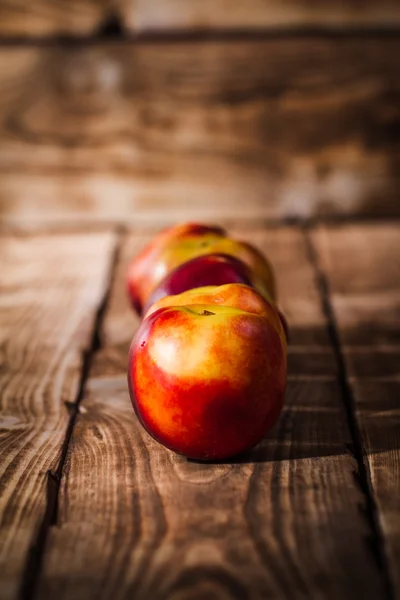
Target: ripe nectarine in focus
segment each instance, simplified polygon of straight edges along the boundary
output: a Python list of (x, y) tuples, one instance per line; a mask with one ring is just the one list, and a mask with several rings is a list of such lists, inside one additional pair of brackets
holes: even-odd
[(215, 303), (160, 308), (143, 320), (132, 342), (129, 357), (128, 379), (132, 403), (139, 419), (145, 428), (155, 439), (176, 452), (191, 458), (203, 460), (222, 460), (243, 452), (257, 444), (275, 423), (282, 407), (286, 384), (286, 344), (279, 319)]

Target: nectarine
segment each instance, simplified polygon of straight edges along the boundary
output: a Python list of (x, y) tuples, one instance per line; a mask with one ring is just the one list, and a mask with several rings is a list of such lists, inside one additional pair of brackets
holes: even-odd
[(263, 295), (270, 299), (275, 299), (275, 285), (272, 267), (265, 257), (254, 247), (248, 243), (228, 238), (223, 229), (216, 227), (209, 227), (196, 224), (188, 224), (179, 226), (163, 232), (131, 262), (128, 272), (128, 290), (132, 302), (138, 311), (142, 310), (152, 292), (169, 273), (185, 262), (202, 255), (215, 254), (226, 254), (239, 259), (249, 266), (252, 272), (252, 282)]
[(205, 460), (222, 460), (243, 452), (257, 444), (274, 424), (282, 408), (286, 383), (286, 346), (279, 321), (269, 319), (262, 315), (216, 304), (163, 307), (143, 320), (132, 342), (129, 357), (128, 381), (133, 406), (142, 424), (153, 437), (167, 447), (190, 458)]
[(159, 258), (163, 251), (173, 239), (185, 239), (188, 235), (196, 239), (201, 238), (205, 243), (207, 240), (225, 236), (226, 233), (224, 229), (218, 226), (210, 226), (194, 223), (183, 223), (165, 229), (158, 233), (155, 237), (131, 262), (128, 269), (127, 279), (128, 291), (131, 301), (137, 312), (141, 312), (143, 303), (147, 298), (149, 292), (154, 287), (153, 280), (157, 283), (167, 274), (168, 270), (167, 266), (160, 262)]
[(253, 275), (251, 270), (247, 265), (237, 258), (228, 255), (220, 254), (209, 254), (197, 257), (182, 264), (178, 267), (170, 272), (153, 291), (150, 295), (145, 306), (145, 310), (157, 301), (165, 296), (176, 295), (195, 288), (212, 285), (222, 285), (232, 283), (240, 283), (252, 286)]

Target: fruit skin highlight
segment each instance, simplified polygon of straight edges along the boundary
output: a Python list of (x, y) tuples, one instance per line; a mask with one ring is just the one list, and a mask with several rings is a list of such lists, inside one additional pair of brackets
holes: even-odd
[(223, 460), (254, 447), (275, 423), (282, 408), (286, 384), (286, 344), (280, 322), (269, 320), (265, 316), (218, 304), (161, 307), (143, 320), (131, 344), (128, 377), (131, 399), (138, 418), (149, 433), (166, 447), (190, 458), (204, 460)]
[(215, 254), (226, 254), (234, 257), (244, 262), (252, 271), (252, 282), (263, 295), (270, 299), (275, 299), (275, 282), (272, 268), (268, 261), (258, 250), (248, 243), (228, 238), (225, 231), (221, 227), (208, 226), (192, 223), (188, 223), (165, 230), (154, 239), (129, 265), (127, 278), (128, 292), (132, 303), (138, 312), (142, 310), (152, 292), (169, 273), (185, 262), (202, 255)]

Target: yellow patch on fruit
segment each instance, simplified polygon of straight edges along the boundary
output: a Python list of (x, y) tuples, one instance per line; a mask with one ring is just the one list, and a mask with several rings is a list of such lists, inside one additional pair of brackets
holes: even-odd
[[(232, 307), (213, 305), (195, 305), (182, 307), (171, 307), (177, 314), (176, 320), (171, 322), (171, 326), (168, 332), (161, 335), (153, 335), (149, 344), (148, 351), (151, 360), (157, 365), (162, 365), (163, 371), (177, 377), (192, 380), (229, 380), (234, 386), (236, 382), (241, 385), (248, 378), (249, 370), (245, 368), (243, 357), (248, 355), (247, 349), (252, 337), (256, 336), (260, 325), (259, 321), (263, 318)], [(202, 324), (195, 322), (202, 318)]]

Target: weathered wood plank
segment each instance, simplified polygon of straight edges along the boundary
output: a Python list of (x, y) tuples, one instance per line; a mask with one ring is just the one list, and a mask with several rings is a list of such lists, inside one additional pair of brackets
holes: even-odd
[(361, 3), (350, 0), (339, 2), (332, 0), (321, 2), (310, 2), (306, 0), (291, 0), (284, 2), (277, 0), (227, 0), (121, 0), (120, 5), (120, 12), (127, 28), (134, 31), (201, 30), (286, 29), (318, 28), (327, 29), (338, 27), (342, 29), (347, 27), (390, 28), (400, 25), (400, 10), (397, 0), (386, 0), (382, 2), (368, 0)]
[(66, 35), (81, 36), (91, 34), (96, 30), (107, 17), (107, 6), (111, 3), (104, 1), (90, 0), (38, 0), (32, 2), (28, 0), (0, 0), (0, 37), (6, 38), (19, 37), (26, 37), (31, 38), (52, 35)]
[(50, 35), (63, 35), (80, 36), (93, 34), (111, 18), (120, 19), (122, 28), (135, 33), (176, 30), (267, 30), (320, 28), (324, 30), (332, 28), (357, 28), (392, 29), (400, 24), (400, 13), (397, 0), (365, 0), (361, 3), (350, 0), (339, 2), (328, 0), (321, 3), (304, 0), (293, 0), (283, 3), (278, 0), (248, 0), (245, 4), (239, 0), (137, 0), (120, 0), (117, 4), (107, 0), (99, 2), (92, 0), (60, 0), (56, 2), (52, 0), (0, 0), (0, 37), (42, 37)]
[(336, 229), (321, 229), (314, 235), (323, 268), (327, 275), (332, 296), (332, 302), (338, 324), (355, 404), (355, 411), (363, 442), (366, 466), (368, 470), (389, 557), (399, 597), (400, 591), (400, 400), (400, 226), (395, 224), (346, 226)]
[(360, 346), (370, 350), (400, 345), (400, 323), (399, 319), (400, 287), (400, 226), (396, 223), (376, 224), (372, 223), (360, 225), (347, 225), (337, 228), (324, 228), (317, 230), (315, 237), (321, 256), (322, 263), (327, 272), (332, 290), (334, 307), (341, 327), (341, 336), (345, 347)]
[(27, 226), (107, 222), (139, 223), (155, 225), (187, 219), (254, 219), (337, 214), (399, 214), (400, 123), (399, 39), (299, 38), (245, 42), (179, 43), (95, 45), (78, 48), (0, 48), (0, 214), (4, 223)]
[(0, 455), (0, 538), (0, 595), (3, 600), (17, 598), (22, 574), (29, 549), (35, 538), (46, 510), (47, 471), (57, 466), (69, 419), (66, 403), (75, 402), (79, 385), (84, 353), (90, 346), (95, 316), (106, 289), (114, 238), (107, 232), (95, 235), (45, 236), (21, 238), (6, 236), (0, 238), (1, 269), (0, 274), (0, 333), (1, 355), (0, 386)]
[(104, 325), (102, 349), (96, 357), (69, 450), (60, 494), (59, 521), (51, 531), (37, 598), (153, 598), (248, 598), (354, 598), (354, 589), (362, 598), (385, 598), (379, 571), (367, 539), (371, 531), (361, 508), (365, 500), (354, 479), (355, 461), (346, 448), (351, 441), (335, 374), (335, 365), (326, 330), (312, 267), (308, 261), (302, 233), (295, 229), (251, 232), (247, 237), (269, 253), (276, 266), (282, 302), (292, 329), (291, 353), (308, 352), (310, 361), (318, 351), (328, 356), (316, 375), (302, 370), (299, 362), (291, 374), (285, 410), (277, 428), (259, 446), (240, 461), (213, 465), (184, 460), (159, 446), (138, 425), (130, 405), (126, 381), (126, 352), (135, 323), (125, 299), (124, 280), (126, 260), (144, 241), (130, 236), (123, 252)]

